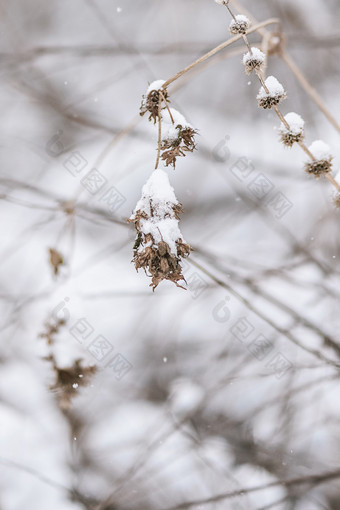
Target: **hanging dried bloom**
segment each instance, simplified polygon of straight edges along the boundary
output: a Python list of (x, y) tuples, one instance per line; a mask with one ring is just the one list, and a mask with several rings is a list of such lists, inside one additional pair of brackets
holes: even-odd
[(249, 28), (251, 24), (249, 19), (246, 16), (242, 15), (236, 15), (234, 20), (233, 18), (231, 22), (230, 21), (229, 29), (231, 34), (240, 34), (244, 35)]
[(147, 111), (149, 114), (149, 120), (153, 120), (155, 124), (158, 117), (158, 107), (160, 99), (160, 90), (165, 98), (169, 102), (167, 90), (162, 88), (162, 87), (165, 82), (164, 80), (157, 80), (152, 82), (148, 88), (145, 95), (143, 95), (142, 101), (140, 109), (140, 115), (143, 116)]
[(53, 270), (54, 275), (56, 276), (59, 274), (60, 266), (64, 265), (64, 261), (63, 257), (60, 252), (53, 248), (49, 248), (49, 261), (51, 266)]
[(262, 70), (264, 62), (265, 62), (265, 54), (259, 49), (255, 47), (251, 47), (251, 52), (247, 52), (243, 57), (243, 63), (245, 67), (245, 71), (248, 75), (252, 73), (253, 70), (259, 71)]
[(137, 204), (133, 213), (128, 221), (135, 224), (137, 235), (134, 246), (134, 254), (133, 261), (137, 270), (142, 267), (146, 274), (152, 278), (151, 286), (155, 289), (161, 281), (168, 280), (180, 287), (178, 281), (185, 281), (180, 263), (181, 259), (188, 256), (192, 248), (184, 241), (178, 225), (179, 221), (179, 216), (182, 211), (181, 206), (178, 202), (165, 171), (157, 169), (153, 172), (142, 190), (142, 196)]
[(44, 359), (51, 362), (56, 376), (55, 383), (49, 388), (55, 393), (60, 409), (66, 411), (70, 408), (72, 399), (79, 393), (78, 388), (87, 386), (91, 378), (92, 378), (98, 369), (94, 366), (89, 366), (83, 365), (83, 360), (79, 359), (75, 360), (71, 366), (65, 367), (59, 367), (53, 354), (51, 354)]
[(301, 116), (293, 112), (291, 112), (284, 117), (289, 127), (288, 129), (282, 122), (280, 128), (280, 136), (282, 143), (286, 146), (291, 147), (296, 142), (303, 141), (304, 137), (304, 125), (305, 123)]
[(286, 93), (283, 87), (280, 83), (275, 77), (269, 76), (265, 81), (266, 91), (264, 87), (261, 87), (257, 97), (259, 107), (266, 109), (270, 109), (274, 106), (277, 105), (286, 98)]
[(322, 175), (326, 174), (330, 172), (332, 167), (332, 162), (331, 164), (333, 158), (330, 151), (330, 147), (324, 142), (320, 140), (317, 140), (312, 143), (308, 149), (315, 159), (316, 160), (305, 163), (305, 168), (306, 172), (318, 178)]
[(194, 129), (178, 111), (172, 108), (170, 108), (171, 117), (167, 109), (162, 116), (162, 133), (161, 154), (161, 158), (165, 163), (166, 166), (172, 165), (175, 169), (176, 158), (180, 156), (186, 156), (185, 152), (193, 152), (196, 147), (195, 142), (195, 134), (198, 133)]

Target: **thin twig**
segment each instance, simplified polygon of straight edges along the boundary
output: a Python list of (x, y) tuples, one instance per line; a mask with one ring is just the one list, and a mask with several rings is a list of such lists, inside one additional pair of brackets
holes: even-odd
[(155, 169), (157, 169), (159, 164), (161, 147), (161, 136), (162, 138), (161, 131), (161, 113), (162, 97), (164, 97), (163, 94), (159, 94), (158, 107), (158, 138), (157, 155), (155, 167)]
[(279, 55), (293, 73), (302, 87), (305, 91), (313, 100), (328, 120), (340, 134), (340, 125), (330, 112), (321, 97), (311, 85), (287, 52), (283, 49), (280, 50)]
[[(169, 79), (163, 84), (163, 88), (165, 88), (182, 76), (184, 74), (211, 57), (225, 48), (236, 42), (242, 38), (240, 34), (233, 37), (222, 43), (207, 53), (185, 68)], [(279, 23), (279, 18), (271, 18), (263, 22), (257, 24), (248, 30), (249, 34), (258, 30), (263, 27), (267, 26), (271, 24), (275, 24)]]

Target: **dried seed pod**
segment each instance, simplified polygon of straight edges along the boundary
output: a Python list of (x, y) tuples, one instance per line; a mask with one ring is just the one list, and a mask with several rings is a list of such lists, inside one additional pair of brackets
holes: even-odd
[(320, 140), (317, 140), (312, 143), (308, 149), (315, 159), (306, 163), (305, 164), (305, 170), (308, 174), (313, 175), (317, 178), (330, 172), (332, 168), (332, 157), (329, 146), (324, 142)]
[(266, 109), (270, 109), (274, 106), (279, 104), (281, 102), (286, 98), (286, 93), (283, 87), (277, 79), (273, 76), (269, 76), (265, 81), (266, 90), (264, 87), (261, 87), (257, 97), (259, 107)]
[(196, 147), (195, 142), (195, 136), (197, 132), (176, 109), (170, 108), (170, 113), (166, 110), (162, 116), (162, 132), (161, 155), (161, 159), (165, 162), (165, 166), (171, 166), (175, 167), (177, 157), (181, 156), (185, 157), (185, 152), (193, 152)]
[(249, 28), (251, 24), (249, 19), (246, 16), (242, 15), (236, 15), (235, 18), (230, 23), (229, 27), (230, 33), (236, 35), (236, 34), (240, 34), (244, 35)]
[(304, 137), (304, 121), (301, 116), (293, 112), (291, 112), (284, 117), (286, 121), (290, 128), (288, 128), (282, 123), (280, 127), (280, 137), (281, 141), (285, 146), (292, 147), (293, 144), (297, 142), (303, 141)]
[(141, 105), (140, 110), (140, 115), (142, 116), (148, 112), (149, 114), (149, 120), (153, 120), (155, 124), (159, 116), (158, 115), (159, 101), (161, 100), (160, 91), (166, 100), (169, 101), (167, 90), (162, 88), (162, 87), (165, 82), (164, 80), (157, 80), (150, 84), (150, 85), (146, 92), (145, 96), (143, 96)]
[(245, 71), (248, 75), (252, 73), (253, 70), (259, 71), (262, 70), (265, 60), (265, 54), (259, 49), (255, 47), (251, 47), (251, 52), (247, 52), (243, 57), (242, 61), (245, 67)]

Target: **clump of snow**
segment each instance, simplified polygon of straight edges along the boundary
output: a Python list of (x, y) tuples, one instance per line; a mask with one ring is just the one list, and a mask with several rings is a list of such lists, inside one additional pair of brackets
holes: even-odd
[(291, 132), (294, 135), (298, 135), (302, 133), (303, 133), (305, 123), (301, 116), (293, 112), (291, 112), (284, 116), (286, 121), (289, 125), (289, 131), (286, 127), (282, 122), (280, 128), (281, 133)]
[(265, 87), (261, 87), (258, 95), (258, 99), (268, 97), (268, 96), (275, 97), (281, 96), (285, 95), (284, 87), (282, 85), (274, 76), (270, 76), (265, 80), (265, 84), (269, 92), (269, 95), (264, 88)]
[(243, 64), (245, 65), (249, 62), (247, 61), (256, 60), (263, 63), (265, 60), (265, 55), (260, 49), (256, 47), (252, 47), (251, 50), (251, 52), (247, 52), (243, 57)]
[[(250, 20), (244, 15), (243, 15), (240, 14), (235, 16), (236, 21), (240, 23), (246, 23), (250, 25)], [(235, 23), (235, 20), (232, 20), (230, 24)]]
[(332, 156), (330, 148), (326, 143), (321, 140), (316, 140), (308, 148), (311, 153), (316, 159), (317, 160), (328, 160), (332, 159)]
[(220, 5), (225, 5), (225, 0), (215, 0), (216, 3)]
[[(173, 189), (170, 184), (167, 173), (163, 170), (159, 169), (152, 172), (150, 177), (142, 189), (142, 197), (138, 202), (132, 215), (131, 220), (135, 217), (138, 211), (145, 214), (146, 219), (140, 219), (140, 229), (143, 234), (151, 234), (156, 245), (162, 241), (169, 245), (170, 250), (173, 254), (177, 254), (177, 247), (176, 242), (183, 237), (178, 226), (179, 222), (174, 215), (174, 206), (179, 205)], [(141, 244), (141, 250), (144, 248)]]
[(186, 415), (195, 411), (199, 407), (202, 402), (204, 398), (204, 392), (202, 388), (196, 383), (188, 379), (178, 379), (174, 381), (171, 387), (171, 404), (172, 410), (178, 414), (182, 415)]
[(180, 128), (193, 128), (187, 121), (183, 115), (174, 108), (169, 108), (172, 116), (172, 120), (169, 113), (166, 108), (162, 114), (162, 140), (166, 140), (170, 141), (178, 139)]
[(152, 91), (156, 90), (160, 90), (165, 82), (165, 80), (154, 80), (149, 86), (146, 92), (146, 96)]

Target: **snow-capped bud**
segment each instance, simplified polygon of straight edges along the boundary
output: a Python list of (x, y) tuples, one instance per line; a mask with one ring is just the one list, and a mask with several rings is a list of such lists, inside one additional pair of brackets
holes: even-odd
[(277, 79), (273, 76), (269, 76), (265, 81), (265, 85), (268, 91), (267, 92), (264, 87), (261, 87), (257, 97), (259, 107), (266, 109), (270, 109), (274, 106), (277, 105), (286, 98), (286, 93), (283, 87)]
[(290, 148), (296, 142), (301, 142), (304, 138), (304, 121), (301, 116), (293, 112), (290, 112), (284, 117), (289, 127), (288, 129), (282, 122), (279, 129), (280, 131), (280, 135), (282, 143)]
[(249, 75), (254, 70), (261, 70), (265, 61), (265, 54), (259, 49), (255, 47), (251, 47), (251, 52), (247, 52), (243, 57), (243, 63), (245, 67), (245, 72)]
[(167, 101), (168, 95), (166, 89), (161, 88), (165, 82), (164, 80), (157, 80), (152, 82), (148, 88), (145, 95), (143, 95), (140, 110), (140, 115), (143, 116), (146, 112), (150, 112), (149, 120), (153, 120), (155, 124), (158, 117), (158, 107), (160, 99), (160, 90)]
[(142, 197), (138, 202), (132, 215), (128, 221), (135, 224), (137, 235), (134, 246), (134, 254), (133, 261), (137, 270), (141, 267), (152, 280), (151, 286), (155, 289), (162, 280), (168, 280), (180, 287), (178, 281), (184, 280), (180, 263), (182, 257), (186, 257), (190, 254), (191, 248), (184, 240), (179, 228), (179, 216), (182, 211), (182, 207), (178, 202), (165, 171), (157, 169), (153, 172), (142, 190)]
[(246, 16), (242, 15), (236, 15), (234, 20), (233, 18), (231, 22), (230, 21), (229, 29), (231, 34), (246, 34), (246, 32), (249, 28), (251, 24), (250, 21)]
[(330, 172), (332, 167), (332, 162), (331, 164), (333, 158), (331, 154), (330, 147), (324, 142), (320, 140), (316, 140), (310, 145), (308, 149), (315, 159), (314, 161), (310, 161), (305, 164), (305, 168), (306, 172), (318, 178), (322, 175), (326, 174)]
[(173, 108), (169, 108), (170, 114), (166, 109), (162, 117), (162, 133), (161, 154), (161, 158), (165, 163), (166, 166), (170, 165), (175, 168), (176, 159), (180, 156), (185, 156), (187, 152), (193, 152), (196, 147), (195, 142), (195, 136), (197, 133), (191, 125), (186, 120), (183, 115)]

